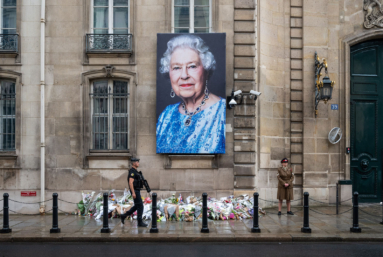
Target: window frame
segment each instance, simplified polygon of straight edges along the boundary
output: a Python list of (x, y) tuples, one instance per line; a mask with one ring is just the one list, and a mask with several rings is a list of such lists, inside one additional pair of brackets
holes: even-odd
[[(195, 33), (194, 20), (195, 20), (194, 13), (194, 8), (195, 6), (194, 1), (196, 0), (189, 0), (189, 15), (190, 19), (189, 20), (189, 33)], [(212, 33), (213, 25), (212, 26), (213, 14), (213, 0), (209, 0), (209, 29), (208, 33)], [(172, 6), (171, 7), (172, 11), (171, 20), (171, 32), (174, 33), (175, 29), (174, 21), (175, 19), (174, 14), (175, 16), (174, 6), (175, 8), (175, 1), (173, 0), (171, 2)]]
[[(1, 92), (2, 88), (2, 82), (10, 82), (14, 84), (14, 89), (15, 93), (13, 98), (8, 98), (8, 100), (14, 100), (14, 114), (9, 115), (3, 114), (3, 109), (1, 104), (0, 107), (0, 152), (14, 152), (16, 149), (16, 82), (14, 79), (0, 78), (0, 95), (2, 96)], [(4, 138), (4, 134), (10, 134), (8, 133), (3, 133), (3, 121), (6, 119), (14, 119), (15, 124), (12, 132), (10, 133), (14, 135), (14, 143), (13, 141), (14, 148), (12, 148), (4, 149), (3, 147), (5, 144), (3, 138)], [(2, 100), (4, 99), (0, 99), (0, 101)]]
[[(5, 29), (9, 30), (11, 29), (15, 31), (15, 33), (10, 33), (12, 34), (16, 34), (17, 32), (17, 23), (18, 25), (17, 19), (18, 15), (17, 14), (17, 0), (15, 6), (8, 6), (4, 7), (3, 5), (3, 1), (1, 0), (0, 1), (0, 34), (4, 34), (3, 31)], [(13, 8), (15, 9), (16, 21), (16, 27), (14, 28), (3, 28), (3, 12), (4, 8), (7, 9)]]
[(21, 94), (22, 78), (22, 74), (18, 72), (12, 70), (0, 69), (0, 80), (7, 80), (15, 82), (15, 102), (16, 100), (15, 107), (15, 149), (13, 150), (0, 151), (0, 160), (9, 160), (13, 163), (3, 164), (0, 163), (0, 168), (17, 168), (21, 167), (20, 158), (18, 158), (21, 148), (21, 132), (22, 128), (21, 117)]
[[(108, 110), (107, 114), (108, 126), (108, 149), (95, 149), (94, 145), (93, 124), (94, 106), (94, 102), (91, 95), (89, 95), (90, 99), (90, 125), (91, 131), (90, 152), (129, 152), (130, 146), (130, 131), (129, 127), (130, 123), (130, 85), (129, 80), (124, 79), (106, 78), (102, 79), (95, 79), (90, 82), (90, 88), (89, 90), (90, 94), (93, 94), (94, 82), (101, 81), (108, 81), (108, 90), (110, 87), (110, 91), (113, 92), (113, 81), (122, 81), (127, 83), (127, 98), (126, 107), (127, 113), (126, 111), (127, 117), (127, 149), (113, 149), (113, 106), (114, 102), (113, 99), (113, 95), (108, 94), (108, 99), (107, 106)], [(112, 146), (112, 148), (109, 147)]]
[[(106, 34), (114, 34), (114, 30), (113, 13), (113, 8), (122, 7), (120, 6), (113, 6), (114, 0), (108, 0), (108, 33)], [(93, 35), (94, 33), (94, 7), (95, 9), (94, 2), (96, 0), (91, 0), (90, 3), (90, 30)], [(128, 8), (128, 34), (132, 33), (131, 32), (131, 28), (130, 30), (131, 24), (131, 0), (127, 0), (128, 2), (128, 6), (125, 8)]]

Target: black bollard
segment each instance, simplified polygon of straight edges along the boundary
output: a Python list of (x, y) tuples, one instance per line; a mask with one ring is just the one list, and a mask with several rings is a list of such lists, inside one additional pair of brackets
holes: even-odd
[(150, 230), (150, 233), (158, 233), (157, 222), (157, 195), (158, 194), (154, 193), (152, 195), (152, 226)]
[(207, 193), (203, 193), (202, 198), (203, 196), (203, 200), (202, 215), (202, 226), (201, 233), (209, 233), (208, 223), (207, 218)]
[(3, 196), (3, 229), (0, 230), (0, 233), (11, 233), (12, 231), (13, 230), (9, 228), (9, 197), (8, 193), (4, 193)]
[(52, 225), (52, 230), (51, 228), (50, 233), (60, 233), (61, 231), (59, 227), (58, 226), (58, 195), (57, 193), (53, 193), (53, 208)]
[(340, 184), (336, 183), (336, 213), (338, 216), (339, 212), (339, 187), (338, 185)]
[(108, 193), (104, 193), (103, 196), (103, 228), (101, 229), (101, 233), (108, 233), (110, 232), (110, 228), (108, 226)]
[(304, 194), (304, 212), (303, 227), (301, 228), (301, 232), (306, 233), (311, 233), (311, 228), (309, 226), (309, 194), (310, 193), (306, 192)]
[(354, 192), (353, 197), (353, 227), (350, 228), (350, 232), (359, 233), (361, 232), (361, 228), (359, 227), (358, 220), (358, 192)]
[(253, 196), (254, 197), (253, 210), (253, 228), (251, 230), (252, 233), (260, 233), (261, 231), (259, 227), (259, 221), (258, 208), (259, 210), (258, 201), (259, 195), (256, 191)]

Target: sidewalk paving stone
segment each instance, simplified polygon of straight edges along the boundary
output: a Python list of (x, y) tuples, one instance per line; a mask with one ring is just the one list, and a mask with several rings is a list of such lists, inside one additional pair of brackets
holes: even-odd
[[(336, 213), (335, 206), (317, 207), (312, 208), (318, 212), (310, 211), (310, 226), (312, 233), (301, 233), (301, 228), (303, 224), (303, 215), (302, 208), (294, 207), (295, 216), (286, 215), (286, 210), (282, 211), (283, 215), (278, 217), (276, 209), (266, 209), (267, 215), (259, 218), (261, 233), (251, 233), (253, 219), (238, 221), (233, 220), (223, 221), (215, 221), (209, 220), (208, 224), (210, 233), (201, 233), (202, 221), (191, 222), (179, 222), (171, 221), (158, 223), (159, 234), (150, 234), (151, 221), (147, 221), (149, 228), (143, 228), (137, 227), (137, 221), (126, 220), (125, 225), (122, 225), (120, 219), (109, 219), (110, 233), (101, 233), (102, 221), (93, 218), (70, 215), (59, 215), (59, 227), (62, 233), (50, 234), (52, 215), (34, 216), (10, 215), (10, 224), (13, 233), (8, 234), (0, 234), (0, 242), (109, 242), (240, 242), (277, 242), (320, 241), (383, 241), (383, 231), (381, 207), (377, 208), (366, 205), (360, 205), (363, 212), (359, 211), (359, 225), (362, 229), (362, 233), (349, 233), (352, 226), (352, 211), (338, 215), (331, 215)], [(340, 206), (339, 213), (349, 210), (350, 206)], [(0, 215), (0, 225), (2, 228), (3, 217)]]

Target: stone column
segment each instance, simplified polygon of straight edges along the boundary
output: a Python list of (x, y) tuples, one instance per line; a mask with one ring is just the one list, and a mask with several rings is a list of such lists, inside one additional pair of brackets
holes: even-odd
[(298, 186), (302, 186), (302, 174), (303, 152), (303, 59), (303, 45), (302, 40), (303, 36), (302, 21), (302, 14), (303, 0), (291, 0), (290, 5), (291, 5), (290, 14), (290, 47), (291, 51), (290, 56), (290, 66), (291, 70), (290, 75), (290, 83), (291, 87), (290, 98), (291, 114), (290, 118), (291, 124), (291, 163), (295, 177), (294, 185)]
[[(257, 35), (256, 30), (256, 19), (257, 15), (256, 8), (256, 0), (234, 0), (234, 86), (235, 90), (241, 90), (245, 93), (256, 89), (256, 69), (257, 65), (256, 50)], [(244, 95), (243, 105), (238, 105), (234, 107), (234, 184), (235, 194), (251, 193), (247, 191), (255, 191), (255, 186), (256, 140), (256, 133), (255, 129), (256, 125), (256, 109), (255, 102)]]

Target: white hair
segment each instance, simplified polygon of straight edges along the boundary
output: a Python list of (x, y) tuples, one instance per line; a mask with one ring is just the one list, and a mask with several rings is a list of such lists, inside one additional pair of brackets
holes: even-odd
[(167, 49), (164, 54), (160, 61), (161, 65), (160, 70), (161, 73), (169, 73), (171, 56), (176, 49), (182, 47), (187, 47), (197, 52), (201, 60), (204, 69), (208, 74), (208, 78), (216, 68), (216, 62), (213, 54), (209, 51), (209, 47), (205, 43), (200, 37), (193, 35), (182, 35), (172, 38), (167, 44)]

